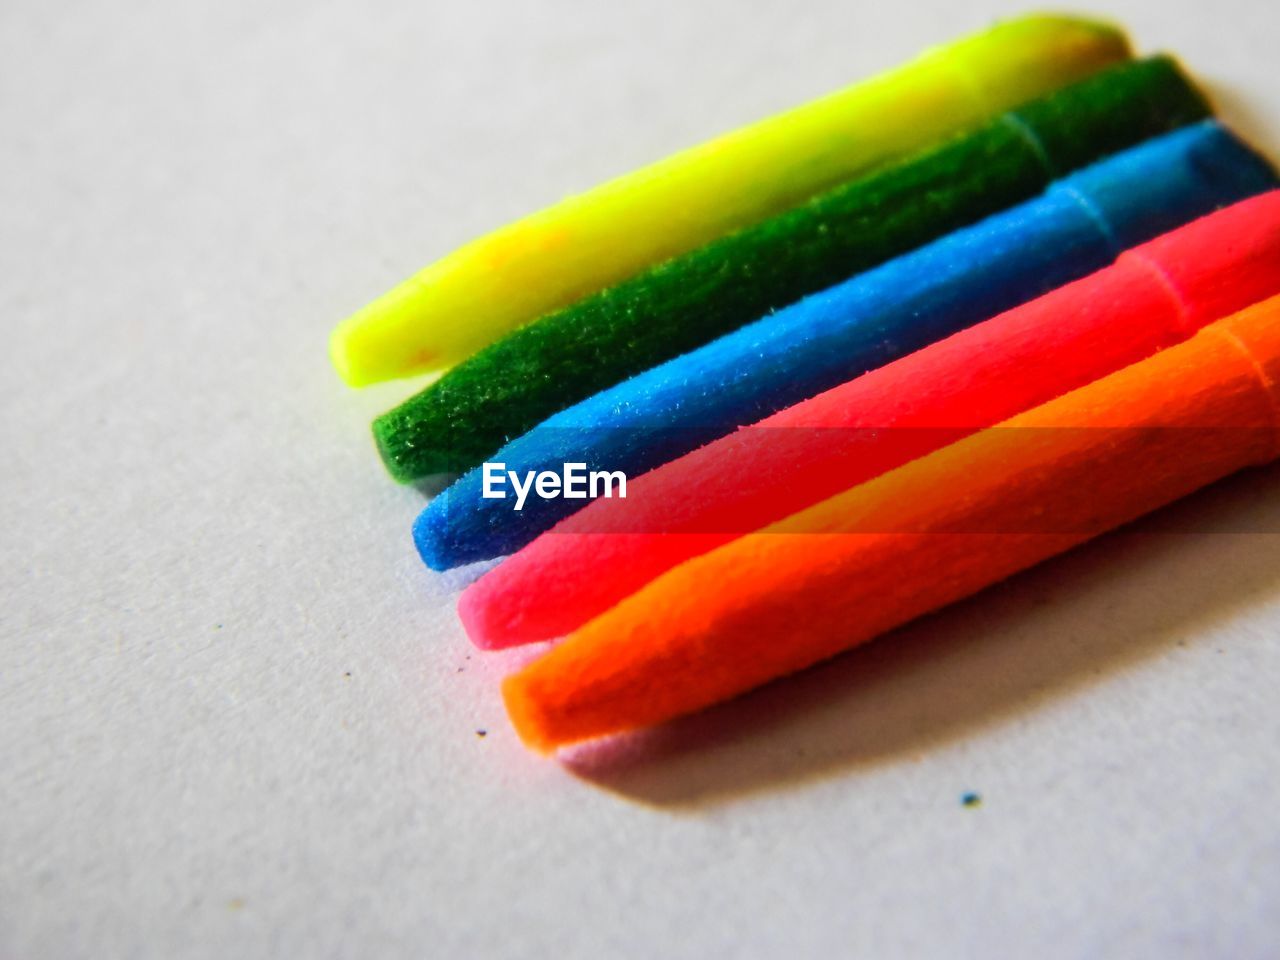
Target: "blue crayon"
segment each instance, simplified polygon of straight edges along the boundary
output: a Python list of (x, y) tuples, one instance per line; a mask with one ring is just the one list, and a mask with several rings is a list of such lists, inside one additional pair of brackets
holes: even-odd
[[(567, 463), (583, 464), (585, 471), (620, 471), (631, 478), (726, 434), (1106, 266), (1122, 251), (1215, 210), (1277, 186), (1276, 175), (1266, 162), (1214, 121), (1206, 121), (1124, 151), (1054, 183), (1040, 196), (872, 269), (621, 383), (551, 417), (495, 454), (492, 460), (523, 479), (530, 471), (563, 474)], [(466, 473), (422, 511), (413, 529), (417, 547), (429, 567), (440, 570), (513, 552), (588, 502), (561, 496), (545, 498), (531, 489), (518, 510), (512, 484), (492, 482), (486, 499), (484, 466)]]

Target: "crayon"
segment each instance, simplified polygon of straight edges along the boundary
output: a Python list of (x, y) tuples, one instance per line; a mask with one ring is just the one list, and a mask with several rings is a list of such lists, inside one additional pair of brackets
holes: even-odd
[(1183, 340), (1207, 324), (1280, 292), (1280, 191), (1271, 191), (1200, 219), (1120, 255), (1115, 264), (781, 412), (632, 480), (627, 499), (598, 499), (472, 583), (459, 598), (459, 615), (477, 645), (490, 649), (561, 636), (581, 626), (668, 569), (947, 444), (1045, 402)]
[(1029, 15), (928, 52), (907, 65), (795, 109), (728, 134), (566, 200), (468, 244), (418, 273), (336, 327), (330, 343), (332, 361), (344, 380), (354, 386), (446, 368), (516, 327), (735, 229), (766, 218), (859, 173), (865, 172), (1128, 57), (1126, 38), (1111, 26), (1074, 18)]
[[(1213, 121), (1206, 121), (1141, 144), (1058, 181), (1039, 197), (957, 231), (615, 386), (554, 416), (497, 452), (492, 460), (519, 474), (558, 470), (571, 463), (633, 477), (726, 434), (1110, 264), (1120, 252), (1215, 209), (1278, 185), (1267, 163)], [(466, 473), (427, 506), (414, 526), (417, 549), (431, 568), (442, 569), (513, 552), (586, 503), (575, 499), (531, 497), (518, 512), (509, 499), (484, 498), (485, 468)]]
[(1205, 328), (1180, 344), (926, 456), (670, 570), (503, 683), (510, 718), (527, 745), (542, 750), (662, 721), (699, 709), (824, 660), (908, 621), (967, 596), (1248, 466), (1266, 463), (1280, 456), (1280, 297), (1274, 297)]
[(1041, 192), (1052, 180), (1138, 142), (1207, 117), (1211, 109), (1169, 57), (1159, 57), (1117, 65), (1007, 113), (980, 128), (872, 174), (852, 180), (783, 213), (698, 248), (517, 329), (450, 369), (437, 381), (373, 422), (376, 445), (391, 475), (401, 482), (469, 469), (547, 417), (603, 389), (708, 342), (772, 311)]

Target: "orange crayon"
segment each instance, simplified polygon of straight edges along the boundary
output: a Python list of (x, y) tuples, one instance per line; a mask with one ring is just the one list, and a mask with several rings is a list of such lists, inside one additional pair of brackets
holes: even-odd
[(568, 637), (562, 644), (504, 682), (504, 696), (513, 722), (525, 742), (539, 751), (659, 722), (702, 708), (835, 655), (1156, 509), (1242, 468), (1280, 457), (1280, 297), (1274, 297), (1208, 327), (1177, 346), (878, 477), (670, 570)]

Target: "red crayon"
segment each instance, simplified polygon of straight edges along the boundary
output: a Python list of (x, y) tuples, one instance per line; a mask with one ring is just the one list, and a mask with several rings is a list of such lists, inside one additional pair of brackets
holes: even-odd
[(785, 410), (630, 481), (627, 500), (598, 500), (525, 547), (467, 589), (459, 600), (459, 615), (477, 646), (496, 648), (555, 637), (575, 630), (672, 567), (961, 438), (1109, 374), (1188, 338), (1203, 326), (1280, 291), (1280, 191), (1274, 191), (1212, 214), (1120, 255), (1114, 265)]

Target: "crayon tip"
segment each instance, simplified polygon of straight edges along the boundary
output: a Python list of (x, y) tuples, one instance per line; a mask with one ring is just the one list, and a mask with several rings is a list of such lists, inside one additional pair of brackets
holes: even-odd
[(358, 370), (353, 368), (351, 355), (346, 342), (345, 325), (340, 325), (331, 332), (328, 345), (329, 354), (332, 365), (344, 383), (349, 386), (354, 387), (362, 386)]
[(425, 564), (435, 572), (447, 571), (466, 561), (457, 560), (449, 534), (450, 526), (447, 521), (448, 491), (444, 491), (419, 514), (414, 523), (412, 532), (415, 546)]
[(473, 589), (475, 583), (462, 591), (457, 603), (457, 613), (464, 630), (474, 646), (479, 649), (488, 651), (502, 649), (513, 645), (502, 641), (502, 633), (493, 631), (491, 622), (492, 606), (486, 600), (484, 594)]
[(554, 752), (559, 745), (556, 737), (550, 733), (547, 714), (539, 705), (539, 698), (531, 695), (521, 674), (513, 674), (504, 680), (501, 687), (503, 700), (511, 723), (523, 743), (533, 751), (545, 755)]
[(417, 478), (409, 471), (398, 455), (395, 440), (395, 425), (389, 421), (389, 414), (377, 416), (372, 422), (371, 430), (377, 452), (390, 476), (398, 483), (407, 483)]
[(366, 311), (361, 311), (339, 324), (332, 332), (329, 342), (329, 350), (331, 363), (343, 381), (349, 386), (355, 388), (364, 387), (384, 379), (379, 373), (376, 364), (371, 363), (368, 348), (362, 341), (367, 339), (363, 329), (363, 317)]
[(448, 348), (417, 343), (407, 348), (406, 323), (412, 319), (420, 282), (415, 278), (411, 278), (365, 306), (338, 324), (330, 336), (330, 355), (332, 364), (345, 382), (352, 387), (360, 387), (440, 369), (451, 364)]
[(479, 534), (475, 525), (459, 518), (460, 513), (468, 508), (465, 495), (459, 502), (455, 484), (435, 497), (421, 512), (413, 524), (413, 539), (420, 555), (429, 568), (437, 572), (443, 572), (465, 565), (498, 557), (507, 551), (496, 548)]
[(414, 398), (376, 417), (371, 426), (378, 454), (391, 475), (397, 482), (407, 483), (437, 474), (461, 474), (478, 464), (493, 450), (484, 442), (476, 443), (477, 432), (451, 422), (440, 404), (441, 392), (436, 382)]

